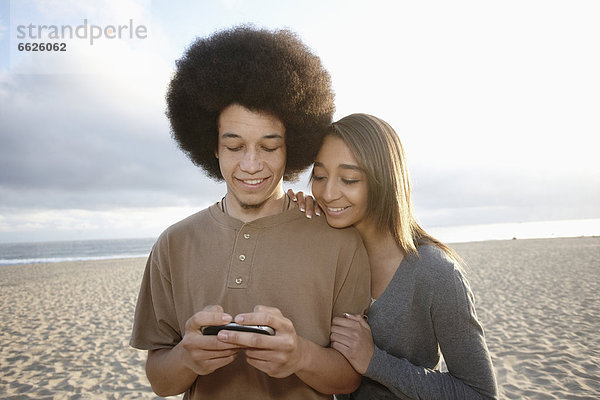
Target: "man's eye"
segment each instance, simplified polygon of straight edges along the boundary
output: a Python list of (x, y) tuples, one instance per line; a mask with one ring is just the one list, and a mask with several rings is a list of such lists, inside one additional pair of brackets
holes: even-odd
[(241, 146), (235, 147), (231, 147), (227, 146), (226, 148), (230, 151), (235, 152), (239, 151), (243, 148)]
[(263, 147), (263, 150), (269, 152), (273, 152), (279, 149), (279, 147), (272, 148), (268, 147)]

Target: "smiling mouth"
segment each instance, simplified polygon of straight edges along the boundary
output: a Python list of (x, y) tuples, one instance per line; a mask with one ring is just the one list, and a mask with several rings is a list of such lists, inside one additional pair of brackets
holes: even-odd
[(268, 179), (269, 178), (262, 178), (260, 179), (238, 179), (238, 180), (246, 185), (253, 186), (255, 186), (259, 185)]
[(327, 210), (332, 213), (338, 213), (343, 211), (350, 207), (348, 206), (346, 207), (337, 207), (335, 208), (331, 207), (327, 207)]

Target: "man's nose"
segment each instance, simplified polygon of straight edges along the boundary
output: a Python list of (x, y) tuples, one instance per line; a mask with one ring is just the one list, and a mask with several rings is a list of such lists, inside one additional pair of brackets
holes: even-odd
[(260, 171), (263, 167), (262, 162), (258, 156), (257, 152), (249, 148), (244, 154), (244, 156), (240, 164), (240, 168), (245, 172), (252, 174)]

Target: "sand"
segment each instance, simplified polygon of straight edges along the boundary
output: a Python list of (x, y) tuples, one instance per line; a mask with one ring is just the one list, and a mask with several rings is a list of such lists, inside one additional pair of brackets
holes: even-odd
[(128, 347), (136, 298), (145, 262), (142, 258), (119, 260), (95, 261), (0, 267), (0, 399), (30, 399), (58, 398), (155, 399), (144, 373), (145, 353)]
[(561, 239), (496, 241), (462, 244), (452, 246), (468, 261), (467, 275), (475, 292), (477, 313), (484, 326), (487, 341), (497, 374), (502, 399), (599, 399), (600, 393), (600, 238), (570, 238)]
[[(142, 258), (0, 267), (0, 399), (48, 399), (52, 398), (155, 399), (144, 373), (145, 352), (134, 350), (128, 344), (136, 298), (145, 262)], [(600, 399), (600, 238), (561, 239), (498, 241), (457, 244), (453, 246), (469, 263), (467, 274), (475, 294), (478, 313), (484, 325), (500, 388), (501, 399)]]

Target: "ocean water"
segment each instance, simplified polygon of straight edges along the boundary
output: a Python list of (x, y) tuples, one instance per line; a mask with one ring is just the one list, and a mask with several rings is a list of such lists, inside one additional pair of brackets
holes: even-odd
[(144, 238), (142, 239), (122, 239), (100, 240), (65, 241), (30, 243), (0, 243), (0, 265), (13, 265), (35, 263), (43, 263), (69, 261), (90, 260), (137, 257), (147, 257), (156, 238)]
[[(143, 238), (141, 239), (122, 239), (67, 241), (28, 243), (0, 243), (0, 266), (5, 265), (103, 259), (138, 257), (146, 257), (149, 253), (156, 238)], [(449, 244), (493, 240), (576, 237), (581, 236), (600, 236), (600, 219), (528, 222), (497, 224), (455, 226), (449, 227), (426, 227), (427, 231), (437, 238)]]

